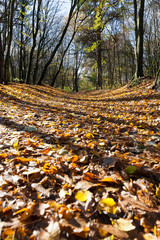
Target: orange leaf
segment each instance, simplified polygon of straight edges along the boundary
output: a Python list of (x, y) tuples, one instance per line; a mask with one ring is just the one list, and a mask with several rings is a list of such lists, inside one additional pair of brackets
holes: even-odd
[(7, 207), (3, 209), (3, 213), (9, 212), (12, 208), (11, 207)]
[(72, 156), (72, 162), (75, 162), (79, 160), (77, 159), (79, 159), (77, 155), (73, 155), (75, 156)]
[(104, 178), (100, 181), (103, 182), (110, 182), (117, 183), (115, 180), (110, 177), (105, 177), (107, 178)]
[(7, 154), (6, 153), (2, 153), (1, 155), (0, 153), (0, 158), (3, 158), (1, 159), (6, 158), (7, 158)]
[(15, 232), (16, 231), (10, 228), (7, 229), (3, 232), (1, 236), (3, 240), (4, 239), (13, 239), (13, 237)]
[(37, 159), (27, 158), (20, 157), (16, 157), (14, 160), (18, 162), (20, 161), (21, 162), (26, 162), (33, 161), (37, 161)]
[(84, 227), (86, 228), (76, 228), (74, 229), (74, 233), (77, 237), (78, 236), (82, 238), (86, 238), (85, 239), (88, 237), (89, 231), (90, 230), (89, 227)]
[(72, 210), (66, 207), (66, 206), (64, 207), (60, 210), (58, 214), (62, 214), (63, 218), (68, 219), (70, 219), (74, 216), (71, 214)]
[(77, 167), (77, 163), (76, 165), (73, 161), (73, 163), (71, 163), (72, 168), (76, 168)]
[(38, 153), (47, 154), (50, 152), (50, 148), (48, 148), (46, 149), (41, 151)]
[(84, 175), (83, 179), (90, 181), (94, 181), (97, 180), (97, 176), (92, 173), (88, 172), (84, 173)]
[(34, 202), (30, 203), (30, 204), (27, 208), (21, 209), (24, 210), (24, 214), (23, 212), (20, 218), (21, 221), (25, 221), (32, 216), (35, 209), (35, 207), (36, 203)]

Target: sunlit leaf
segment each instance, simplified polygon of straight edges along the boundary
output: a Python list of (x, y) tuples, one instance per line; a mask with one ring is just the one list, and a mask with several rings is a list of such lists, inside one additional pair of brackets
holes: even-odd
[(96, 175), (90, 172), (85, 172), (84, 174), (84, 178), (83, 176), (84, 180), (91, 181), (96, 181), (98, 178)]
[(130, 231), (135, 229), (135, 226), (132, 224), (133, 220), (126, 219), (120, 218), (118, 219), (114, 219), (113, 222), (113, 226), (114, 226), (123, 231)]
[(94, 135), (91, 133), (87, 133), (86, 136), (86, 138), (90, 139), (94, 138)]
[(1, 236), (3, 240), (4, 239), (12, 240), (14, 236), (15, 232), (15, 230), (10, 228), (6, 229), (5, 232), (4, 230)]
[(14, 142), (13, 145), (14, 149), (17, 150), (18, 150), (19, 146), (19, 142), (17, 141), (18, 142)]
[(0, 155), (0, 159), (4, 159), (7, 158), (7, 154), (5, 153), (1, 153)]
[(101, 182), (109, 182), (116, 183), (116, 182), (113, 178), (109, 177), (106, 177), (102, 179)]
[(81, 190), (77, 192), (75, 196), (75, 198), (79, 201), (83, 202), (87, 201), (87, 199), (91, 196), (91, 192), (89, 191), (85, 191)]
[(108, 212), (109, 213), (115, 214), (117, 210), (116, 203), (113, 198), (106, 198), (101, 200), (100, 200), (97, 207), (98, 210), (103, 210)]
[(116, 205), (116, 203), (113, 198), (106, 198), (104, 199), (103, 199), (99, 202), (102, 204), (104, 204), (104, 206), (114, 207), (112, 206)]
[(24, 162), (37, 161), (37, 159), (27, 158), (21, 157), (17, 157), (13, 160), (19, 162)]

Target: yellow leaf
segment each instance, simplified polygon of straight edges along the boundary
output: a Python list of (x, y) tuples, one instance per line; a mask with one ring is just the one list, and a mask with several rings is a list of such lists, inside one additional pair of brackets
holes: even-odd
[(27, 211), (27, 208), (23, 208), (19, 210), (14, 214), (17, 214)]
[(18, 150), (19, 146), (19, 142), (18, 141), (14, 143), (13, 142), (13, 146), (15, 150)]
[(160, 184), (159, 187), (156, 187), (156, 197), (160, 198)]
[(86, 136), (86, 138), (90, 139), (95, 137), (94, 136), (92, 133), (87, 133)]
[(97, 209), (101, 211), (102, 210), (107, 212), (108, 213), (115, 214), (117, 210), (116, 205), (116, 203), (113, 198), (104, 198), (106, 199), (102, 199), (101, 202), (100, 200), (97, 206)]
[(87, 201), (87, 199), (91, 196), (91, 192), (90, 191), (86, 191), (80, 190), (82, 191), (78, 191), (75, 196), (75, 198), (79, 201), (83, 202)]
[(108, 233), (106, 230), (100, 228), (98, 229), (99, 231), (100, 236), (104, 238), (105, 237), (109, 234)]
[(116, 205), (116, 203), (113, 198), (107, 198), (103, 199), (100, 201), (102, 205), (103, 204), (107, 206), (112, 207), (115, 205)]
[(111, 182), (116, 183), (116, 181), (110, 177), (105, 177), (107, 178), (104, 178), (100, 181), (103, 182)]

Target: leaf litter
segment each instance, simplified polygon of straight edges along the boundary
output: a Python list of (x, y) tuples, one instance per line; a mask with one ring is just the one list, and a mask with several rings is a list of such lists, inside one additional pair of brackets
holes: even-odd
[(47, 86), (31, 86), (23, 84), (11, 84), (6, 86), (0, 85), (0, 213), (0, 235), (2, 240), (13, 239), (19, 240), (26, 239), (32, 240), (99, 239), (147, 239), (160, 239), (160, 106), (160, 94), (151, 90), (152, 81), (147, 80), (136, 87), (130, 89), (126, 86), (110, 91), (104, 90), (100, 91), (82, 92), (77, 94), (64, 92)]

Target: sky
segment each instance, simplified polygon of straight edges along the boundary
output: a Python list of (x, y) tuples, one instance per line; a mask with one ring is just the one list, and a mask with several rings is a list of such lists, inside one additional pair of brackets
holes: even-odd
[(62, 4), (62, 11), (67, 14), (69, 12), (70, 8), (70, 0), (60, 0), (59, 2), (63, 3)]

